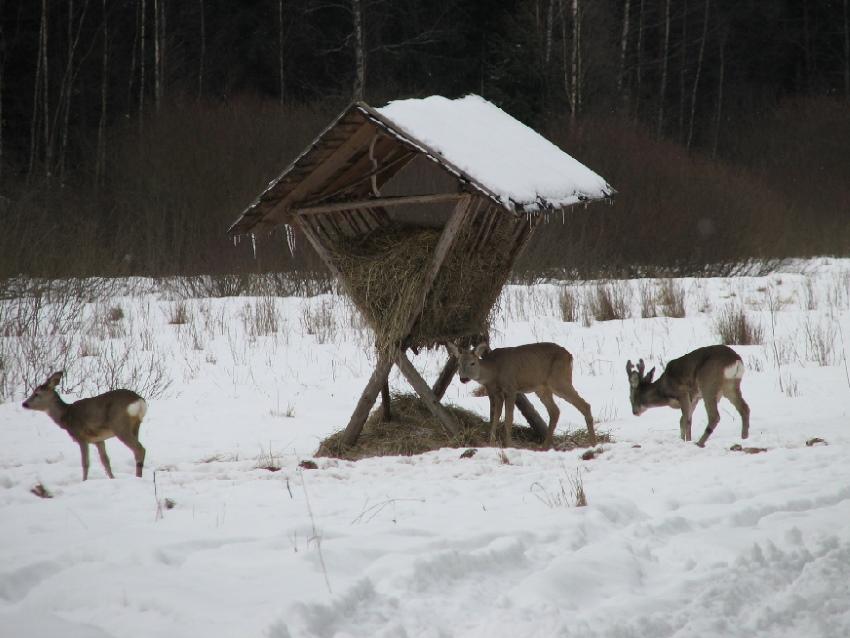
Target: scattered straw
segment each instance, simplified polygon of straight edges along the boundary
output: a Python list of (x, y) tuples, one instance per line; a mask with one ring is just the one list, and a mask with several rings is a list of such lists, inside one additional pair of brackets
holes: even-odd
[[(443, 405), (455, 418), (461, 427), (461, 432), (455, 436), (448, 435), (420, 398), (412, 394), (399, 394), (392, 397), (391, 402), (392, 422), (383, 422), (381, 409), (374, 410), (366, 422), (356, 445), (346, 448), (342, 444), (342, 431), (335, 433), (321, 442), (315, 456), (333, 457), (354, 460), (371, 457), (398, 455), (409, 456), (439, 449), (444, 447), (463, 448), (484, 447), (489, 446), (489, 421), (474, 413), (454, 405)], [(555, 436), (555, 449), (568, 450), (592, 445), (584, 429)], [(540, 449), (540, 444), (532, 428), (515, 423), (512, 433), (512, 445), (517, 448)], [(597, 443), (610, 442), (610, 437), (604, 433), (597, 433)], [(500, 435), (504, 428), (500, 424)]]

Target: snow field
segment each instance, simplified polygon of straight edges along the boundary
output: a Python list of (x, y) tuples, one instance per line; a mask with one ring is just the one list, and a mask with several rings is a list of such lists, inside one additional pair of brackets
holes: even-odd
[[(368, 334), (341, 297), (176, 299), (149, 282), (131, 286), (126, 294), (73, 308), (73, 318), (44, 307), (35, 333), (12, 330), (25, 300), (4, 300), (0, 354), (14, 365), (0, 381), (7, 403), (0, 405), (0, 636), (267, 636), (273, 638), (319, 636), (818, 636), (834, 638), (850, 635), (850, 391), (844, 342), (850, 337), (850, 260), (821, 260), (790, 264), (769, 276), (675, 280), (685, 298), (685, 318), (641, 318), (642, 292), (666, 282), (605, 282), (624, 301), (629, 319), (598, 322), (581, 317), (599, 282), (568, 284), (579, 308), (577, 321), (563, 322), (560, 283), (507, 287), (491, 331), (494, 346), (548, 340), (564, 345), (575, 357), (574, 383), (614, 442), (591, 462), (572, 452), (514, 450), (481, 449), (469, 460), (452, 448), (418, 456), (346, 461), (317, 458), (318, 471), (298, 468), (326, 435), (344, 425), (372, 369)], [(678, 439), (678, 411), (657, 408), (636, 419), (629, 409), (625, 361), (642, 357), (653, 366), (717, 339), (714, 323), (731, 306), (763, 329), (763, 344), (736, 347), (747, 367), (742, 389), (752, 411), (750, 439), (742, 443), (737, 413), (722, 401), (720, 424), (703, 450)], [(94, 457), (88, 482), (82, 484), (77, 446), (45, 416), (22, 410), (26, 378), (46, 374), (52, 363), (31, 360), (37, 353), (66, 365), (63, 395), (68, 400), (96, 393), (111, 375), (149, 399), (140, 438), (148, 451), (144, 479), (134, 479), (132, 454), (114, 439), (107, 443), (117, 480), (108, 481)], [(470, 396), (472, 389), (453, 382), (446, 399), (486, 415), (488, 401)], [(446, 355), (433, 351), (413, 359), (429, 380), (436, 375)], [(562, 429), (583, 427), (580, 414), (560, 400)], [(569, 490), (579, 476), (589, 505), (575, 508)], [(729, 450), (734, 442), (768, 449), (753, 455)], [(707, 419), (701, 406), (694, 415), (694, 436), (700, 435)], [(28, 490), (42, 483), (54, 497), (40, 500)], [(810, 437), (823, 437), (829, 445), (805, 446)], [(171, 323), (182, 304), (185, 323)], [(392, 387), (407, 387), (395, 372)]]

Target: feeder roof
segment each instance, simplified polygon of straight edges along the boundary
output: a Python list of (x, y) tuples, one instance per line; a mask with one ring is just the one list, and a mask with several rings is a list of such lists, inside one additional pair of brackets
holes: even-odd
[(566, 153), (532, 129), (518, 121), (490, 102), (476, 94), (453, 100), (439, 96), (395, 101), (377, 110), (414, 143), (418, 141), (439, 154), (442, 159), (461, 171), (462, 175), (493, 193), (504, 207), (511, 211), (532, 212), (562, 208), (579, 202), (604, 198), (613, 194), (613, 190), (602, 177)]
[(605, 198), (614, 194), (614, 189), (601, 177), (531, 129), (480, 96), (469, 95), (453, 100), (438, 96), (394, 101), (377, 110), (363, 103), (354, 102), (313, 141), (311, 145), (250, 204), (228, 231), (233, 235), (252, 232), (290, 221), (293, 213), (319, 204), (356, 202), (361, 205), (417, 156), (424, 156), (458, 180), (458, 191), (481, 194), (509, 214), (550, 212), (581, 202)]

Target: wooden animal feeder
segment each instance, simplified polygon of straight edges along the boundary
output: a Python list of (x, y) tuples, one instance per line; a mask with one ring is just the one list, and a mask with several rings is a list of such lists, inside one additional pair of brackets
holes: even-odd
[[(609, 197), (614, 192), (605, 180), (530, 129), (477, 95), (455, 100), (435, 97), (397, 101), (377, 110), (363, 103), (352, 103), (242, 214), (229, 230), (231, 235), (261, 232), (283, 223), (301, 231), (343, 287), (375, 332), (378, 355), (374, 371), (355, 408), (343, 436), (343, 445), (354, 445), (380, 391), (387, 418), (389, 407), (388, 375), (395, 364), (449, 434), (457, 434), (459, 425), (439, 403), (457, 367), (451, 356), (433, 386), (429, 386), (412, 364), (406, 352), (454, 341), (472, 343), (488, 332), (488, 317), (516, 259), (543, 216), (574, 204)], [(522, 394), (516, 405), (542, 438), (547, 426)]]

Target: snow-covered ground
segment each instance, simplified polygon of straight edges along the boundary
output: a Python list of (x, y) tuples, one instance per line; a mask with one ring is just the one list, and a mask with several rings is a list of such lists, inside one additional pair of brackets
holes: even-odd
[[(630, 304), (632, 318), (586, 324), (580, 317), (598, 283), (506, 288), (493, 331), (494, 346), (551, 340), (566, 346), (576, 358), (575, 384), (615, 441), (593, 460), (581, 461), (580, 452), (506, 450), (507, 464), (496, 449), (484, 448), (467, 460), (452, 448), (416, 457), (391, 457), (352, 462), (318, 458), (318, 469), (299, 469), (324, 437), (344, 425), (372, 369), (368, 335), (341, 297), (174, 299), (148, 282), (136, 282), (129, 294), (65, 309), (18, 300), (1, 302), (0, 385), (6, 403), (0, 405), (0, 637), (367, 637), (527, 636), (696, 637), (847, 637), (850, 624), (850, 260), (819, 260), (792, 264), (768, 276), (674, 281), (686, 293), (686, 318), (640, 318), (641, 299), (663, 282), (612, 282), (610, 291)], [(763, 328), (763, 345), (736, 346), (747, 367), (742, 390), (752, 409), (751, 435), (745, 445), (768, 448), (758, 455), (729, 450), (740, 438), (740, 420), (731, 405), (722, 402), (720, 424), (704, 450), (678, 440), (678, 413), (665, 407), (634, 418), (629, 407), (625, 361), (641, 357), (656, 365), (718, 339), (714, 322), (732, 306)], [(114, 439), (107, 443), (117, 480), (107, 480), (93, 453), (90, 480), (82, 483), (78, 447), (44, 415), (22, 410), (25, 387), (59, 360), (66, 366), (62, 395), (71, 400), (105, 389), (112, 377), (151, 397), (141, 438), (148, 451), (144, 479), (134, 479), (132, 453)], [(486, 414), (487, 403), (455, 380), (446, 400)], [(429, 379), (437, 373), (445, 353), (425, 353), (413, 360)], [(564, 289), (579, 306), (579, 321), (563, 321), (560, 302)], [(577, 411), (562, 402), (561, 428), (578, 429), (583, 422)], [(579, 479), (589, 505), (575, 508), (571, 490)], [(695, 414), (694, 435), (700, 434), (707, 420), (701, 406)], [(29, 492), (39, 482), (54, 495), (44, 500)], [(805, 445), (814, 436), (829, 445)], [(406, 388), (397, 374), (391, 384)]]

